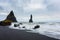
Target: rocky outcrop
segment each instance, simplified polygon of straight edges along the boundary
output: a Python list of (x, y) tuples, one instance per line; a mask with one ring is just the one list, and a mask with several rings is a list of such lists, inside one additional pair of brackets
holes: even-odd
[(0, 26), (10, 26), (12, 22), (17, 22), (16, 17), (15, 18), (14, 14), (12, 10), (10, 13), (4, 21), (0, 21)]
[(15, 15), (14, 17), (14, 12), (12, 10), (5, 20), (11, 20), (13, 22), (17, 22)]
[(14, 27), (18, 27), (20, 25), (18, 24), (14, 24)]
[(25, 28), (25, 26), (21, 27), (24, 28)]
[(11, 21), (10, 20), (6, 20), (4, 21), (0, 21), (0, 26), (7, 26), (11, 25)]
[(23, 23), (18, 23), (21, 25), (23, 25)]
[(33, 29), (41, 28), (40, 27), (40, 25), (36, 25)]
[(32, 14), (31, 13), (29, 23), (32, 23), (33, 22), (32, 18)]

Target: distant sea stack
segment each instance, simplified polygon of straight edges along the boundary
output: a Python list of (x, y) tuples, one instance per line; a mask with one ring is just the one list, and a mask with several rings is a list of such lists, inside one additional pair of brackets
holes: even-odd
[(11, 20), (13, 22), (17, 22), (15, 15), (14, 17), (14, 12), (12, 10), (5, 20)]
[(33, 23), (32, 17), (32, 13), (30, 16), (29, 23)]

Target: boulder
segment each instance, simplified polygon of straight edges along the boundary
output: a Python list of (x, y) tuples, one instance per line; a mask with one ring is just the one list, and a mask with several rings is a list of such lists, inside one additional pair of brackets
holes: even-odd
[(18, 24), (14, 24), (14, 27), (18, 27), (20, 25)]
[(40, 27), (40, 25), (36, 25), (33, 29), (36, 29)]
[(25, 28), (25, 26), (21, 27), (24, 28)]
[(21, 25), (23, 25), (23, 23), (18, 23)]

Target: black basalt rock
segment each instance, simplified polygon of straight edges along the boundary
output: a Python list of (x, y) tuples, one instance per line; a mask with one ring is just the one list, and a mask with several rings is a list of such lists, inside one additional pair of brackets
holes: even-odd
[(24, 28), (25, 28), (25, 26), (21, 27)]
[(23, 25), (23, 23), (18, 23), (21, 25)]
[(18, 24), (14, 24), (14, 27), (18, 27), (20, 25)]
[(17, 22), (16, 17), (15, 18), (14, 14), (12, 10), (5, 20), (1, 21), (0, 22), (0, 26), (10, 26), (12, 22)]
[(0, 24), (0, 26), (10, 26), (11, 24), (11, 22), (7, 22), (1, 21)]
[(29, 23), (32, 23), (33, 22), (32, 17), (32, 13), (30, 16)]
[(33, 29), (41, 28), (40, 27), (40, 25), (36, 25)]
[(13, 22), (17, 22), (15, 15), (14, 17), (14, 12), (12, 10), (5, 20), (11, 20)]

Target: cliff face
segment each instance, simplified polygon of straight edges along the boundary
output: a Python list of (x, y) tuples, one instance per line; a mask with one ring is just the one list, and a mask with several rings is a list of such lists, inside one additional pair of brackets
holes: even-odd
[(5, 20), (11, 20), (13, 22), (17, 22), (15, 15), (14, 17), (14, 12), (12, 10)]

